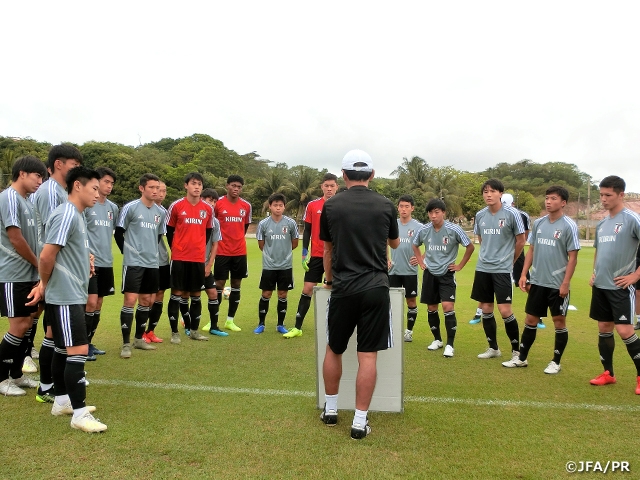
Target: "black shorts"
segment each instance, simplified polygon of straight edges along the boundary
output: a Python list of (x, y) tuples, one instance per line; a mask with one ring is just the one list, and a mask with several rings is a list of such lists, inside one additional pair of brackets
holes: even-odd
[(418, 275), (389, 275), (390, 288), (405, 288), (405, 298), (413, 298), (417, 297), (418, 291)]
[(513, 295), (512, 277), (511, 273), (489, 273), (480, 271), (476, 271), (472, 288), (471, 298), (481, 303), (494, 303), (494, 295), (496, 304), (511, 304)]
[(213, 274), (212, 272), (209, 276), (205, 276), (204, 283), (204, 290), (208, 290), (216, 288), (215, 279)]
[(429, 270), (425, 270), (423, 274), (422, 288), (420, 302), (421, 303), (429, 305), (435, 305), (442, 302), (455, 302), (456, 289), (455, 274), (451, 271), (447, 271), (444, 275), (440, 276), (433, 275)]
[(187, 292), (200, 292), (203, 288), (205, 279), (204, 262), (192, 262), (177, 260), (171, 260), (171, 289), (176, 291)]
[(230, 277), (232, 279), (242, 279), (248, 277), (247, 259), (246, 255), (238, 256), (224, 256), (218, 255), (215, 259), (213, 273), (215, 280), (226, 280)]
[(25, 306), (28, 301), (27, 297), (37, 282), (10, 282), (8, 283), (0, 283), (0, 315), (9, 318), (20, 318), (29, 317), (38, 310), (38, 306)]
[(88, 344), (88, 338), (85, 320), (85, 305), (59, 305), (47, 304), (45, 308), (45, 313), (52, 328), (55, 347), (62, 348), (73, 346), (80, 346)]
[(89, 281), (88, 294), (93, 295), (97, 294), (99, 298), (116, 294), (115, 293), (115, 288), (113, 268), (111, 267), (95, 267), (95, 272)]
[(389, 290), (385, 287), (379, 287), (344, 297), (330, 297), (327, 309), (328, 344), (334, 353), (341, 354), (345, 351), (355, 328), (357, 325), (357, 352), (374, 352), (393, 347), (393, 339)]
[[(518, 285), (522, 272), (524, 265), (525, 255), (523, 250), (520, 255), (516, 260), (513, 266), (513, 276), (512, 274), (514, 284)], [(531, 280), (530, 279), (530, 274), (527, 270), (526, 277), (527, 281)]]
[(324, 269), (323, 261), (323, 257), (312, 257), (308, 263), (309, 271), (305, 272), (304, 281), (306, 283), (321, 283), (323, 279)]
[(570, 294), (564, 298), (560, 297), (558, 289), (532, 284), (528, 296), (525, 308), (526, 313), (535, 317), (547, 317), (547, 309), (549, 310), (551, 317), (566, 316), (569, 304)]
[(159, 268), (149, 268), (137, 266), (123, 266), (122, 294), (123, 293), (154, 294), (158, 292), (159, 278)]
[[(636, 258), (636, 271), (640, 266), (640, 258)], [(636, 290), (638, 290), (640, 287), (640, 279), (635, 285)]]
[(159, 268), (159, 286), (158, 291), (165, 291), (171, 287), (171, 265), (160, 265)]
[(263, 270), (262, 273), (259, 288), (263, 291), (275, 291), (273, 290), (283, 291), (292, 290), (294, 287), (294, 283), (292, 269), (291, 268), (283, 270)]
[(594, 286), (592, 289), (592, 296), (589, 317), (595, 320), (606, 322), (613, 322), (620, 325), (635, 324), (635, 287), (631, 286), (625, 289), (608, 290), (599, 288)]

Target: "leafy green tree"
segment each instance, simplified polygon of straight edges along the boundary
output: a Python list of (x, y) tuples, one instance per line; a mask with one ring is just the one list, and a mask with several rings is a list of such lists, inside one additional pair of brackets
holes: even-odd
[(408, 190), (423, 189), (428, 185), (431, 175), (431, 168), (424, 159), (418, 156), (415, 156), (410, 159), (405, 158), (404, 156), (401, 165), (391, 172), (391, 175), (397, 175), (399, 188)]
[(481, 190), (482, 185), (488, 178), (481, 174), (468, 172), (461, 172), (457, 178), (458, 185), (462, 193), (460, 203), (462, 214), (470, 221), (480, 209), (484, 208), (485, 204)]
[(289, 179), (291, 186), (289, 191), (291, 198), (288, 198), (286, 209), (299, 224), (307, 204), (312, 200), (320, 196), (321, 192), (320, 187), (320, 174), (317, 170), (306, 166), (300, 165), (291, 168)]
[(268, 211), (268, 197), (274, 193), (282, 193), (289, 199), (293, 186), (288, 179), (288, 172), (286, 168), (270, 168), (265, 177), (258, 180), (253, 184), (249, 194), (255, 203), (260, 205), (262, 216)]
[(447, 208), (447, 217), (450, 219), (456, 218), (462, 214), (462, 210), (460, 194), (461, 190), (457, 180), (460, 172), (449, 166), (434, 168), (431, 171), (431, 177), (427, 187), (427, 195), (433, 198), (439, 198), (444, 201)]

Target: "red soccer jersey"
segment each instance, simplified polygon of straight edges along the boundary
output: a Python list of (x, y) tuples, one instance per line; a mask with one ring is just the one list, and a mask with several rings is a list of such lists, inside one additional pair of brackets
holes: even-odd
[(244, 199), (240, 198), (233, 204), (225, 194), (215, 205), (214, 213), (220, 224), (222, 239), (218, 244), (217, 255), (228, 256), (241, 256), (247, 254), (245, 236), (245, 225), (251, 224), (252, 216), (252, 209), (251, 204)]
[(321, 197), (308, 203), (304, 213), (303, 221), (307, 223), (306, 228), (311, 228), (311, 257), (323, 257), (324, 251), (324, 242), (319, 238), (320, 226), (320, 218), (325, 201), (323, 197)]
[(167, 221), (167, 225), (175, 229), (172, 242), (171, 251), (171, 259), (175, 260), (193, 262), (204, 262), (206, 254), (206, 229), (213, 227), (213, 210), (211, 206), (205, 202), (201, 200), (193, 206), (185, 197), (172, 203), (168, 210)]

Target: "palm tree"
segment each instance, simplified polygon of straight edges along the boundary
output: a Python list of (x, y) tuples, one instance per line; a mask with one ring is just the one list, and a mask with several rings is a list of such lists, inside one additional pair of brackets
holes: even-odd
[(255, 200), (262, 202), (262, 213), (265, 214), (268, 209), (268, 199), (271, 194), (276, 193), (282, 193), (288, 197), (292, 189), (292, 185), (288, 178), (288, 173), (286, 169), (280, 168), (270, 168), (265, 177), (258, 180), (255, 183), (252, 190), (252, 195)]
[(392, 172), (391, 175), (398, 175), (398, 187), (408, 190), (421, 189), (425, 188), (429, 182), (432, 168), (427, 164), (425, 160), (418, 156), (414, 156), (409, 160), (405, 157), (403, 157), (403, 161), (401, 165)]
[(11, 179), (12, 169), (15, 157), (15, 152), (12, 150), (5, 149), (0, 160), (0, 190), (2, 190), (8, 186)]
[(427, 195), (433, 198), (439, 198), (444, 201), (447, 208), (447, 217), (451, 219), (460, 215), (462, 211), (461, 206), (460, 189), (457, 180), (458, 172), (451, 167), (441, 167), (432, 169), (429, 184), (427, 187)]
[(307, 204), (313, 199), (319, 195), (319, 187), (320, 181), (319, 172), (313, 168), (300, 165), (292, 168), (290, 171), (290, 181), (291, 185), (290, 190), (290, 198), (286, 206), (287, 211), (291, 213), (299, 224)]

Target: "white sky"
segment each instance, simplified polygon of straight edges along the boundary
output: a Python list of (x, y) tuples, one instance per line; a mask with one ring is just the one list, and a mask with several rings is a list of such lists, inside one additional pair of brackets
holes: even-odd
[(338, 172), (343, 154), (355, 147), (371, 153), (379, 176), (387, 176), (406, 157), (420, 155), (431, 165), (478, 171), (501, 162), (514, 162), (527, 158), (537, 162), (562, 161), (576, 164), (596, 179), (615, 173), (626, 179), (629, 191), (640, 192), (640, 175), (636, 174), (640, 149), (640, 64), (638, 60), (640, 2), (551, 1), (523, 2), (363, 1), (161, 1), (38, 1), (5, 3), (0, 31), (0, 135), (27, 137), (50, 142), (112, 141), (130, 145), (200, 133), (210, 134), (241, 154), (256, 150), (263, 158), (292, 165), (305, 164)]

